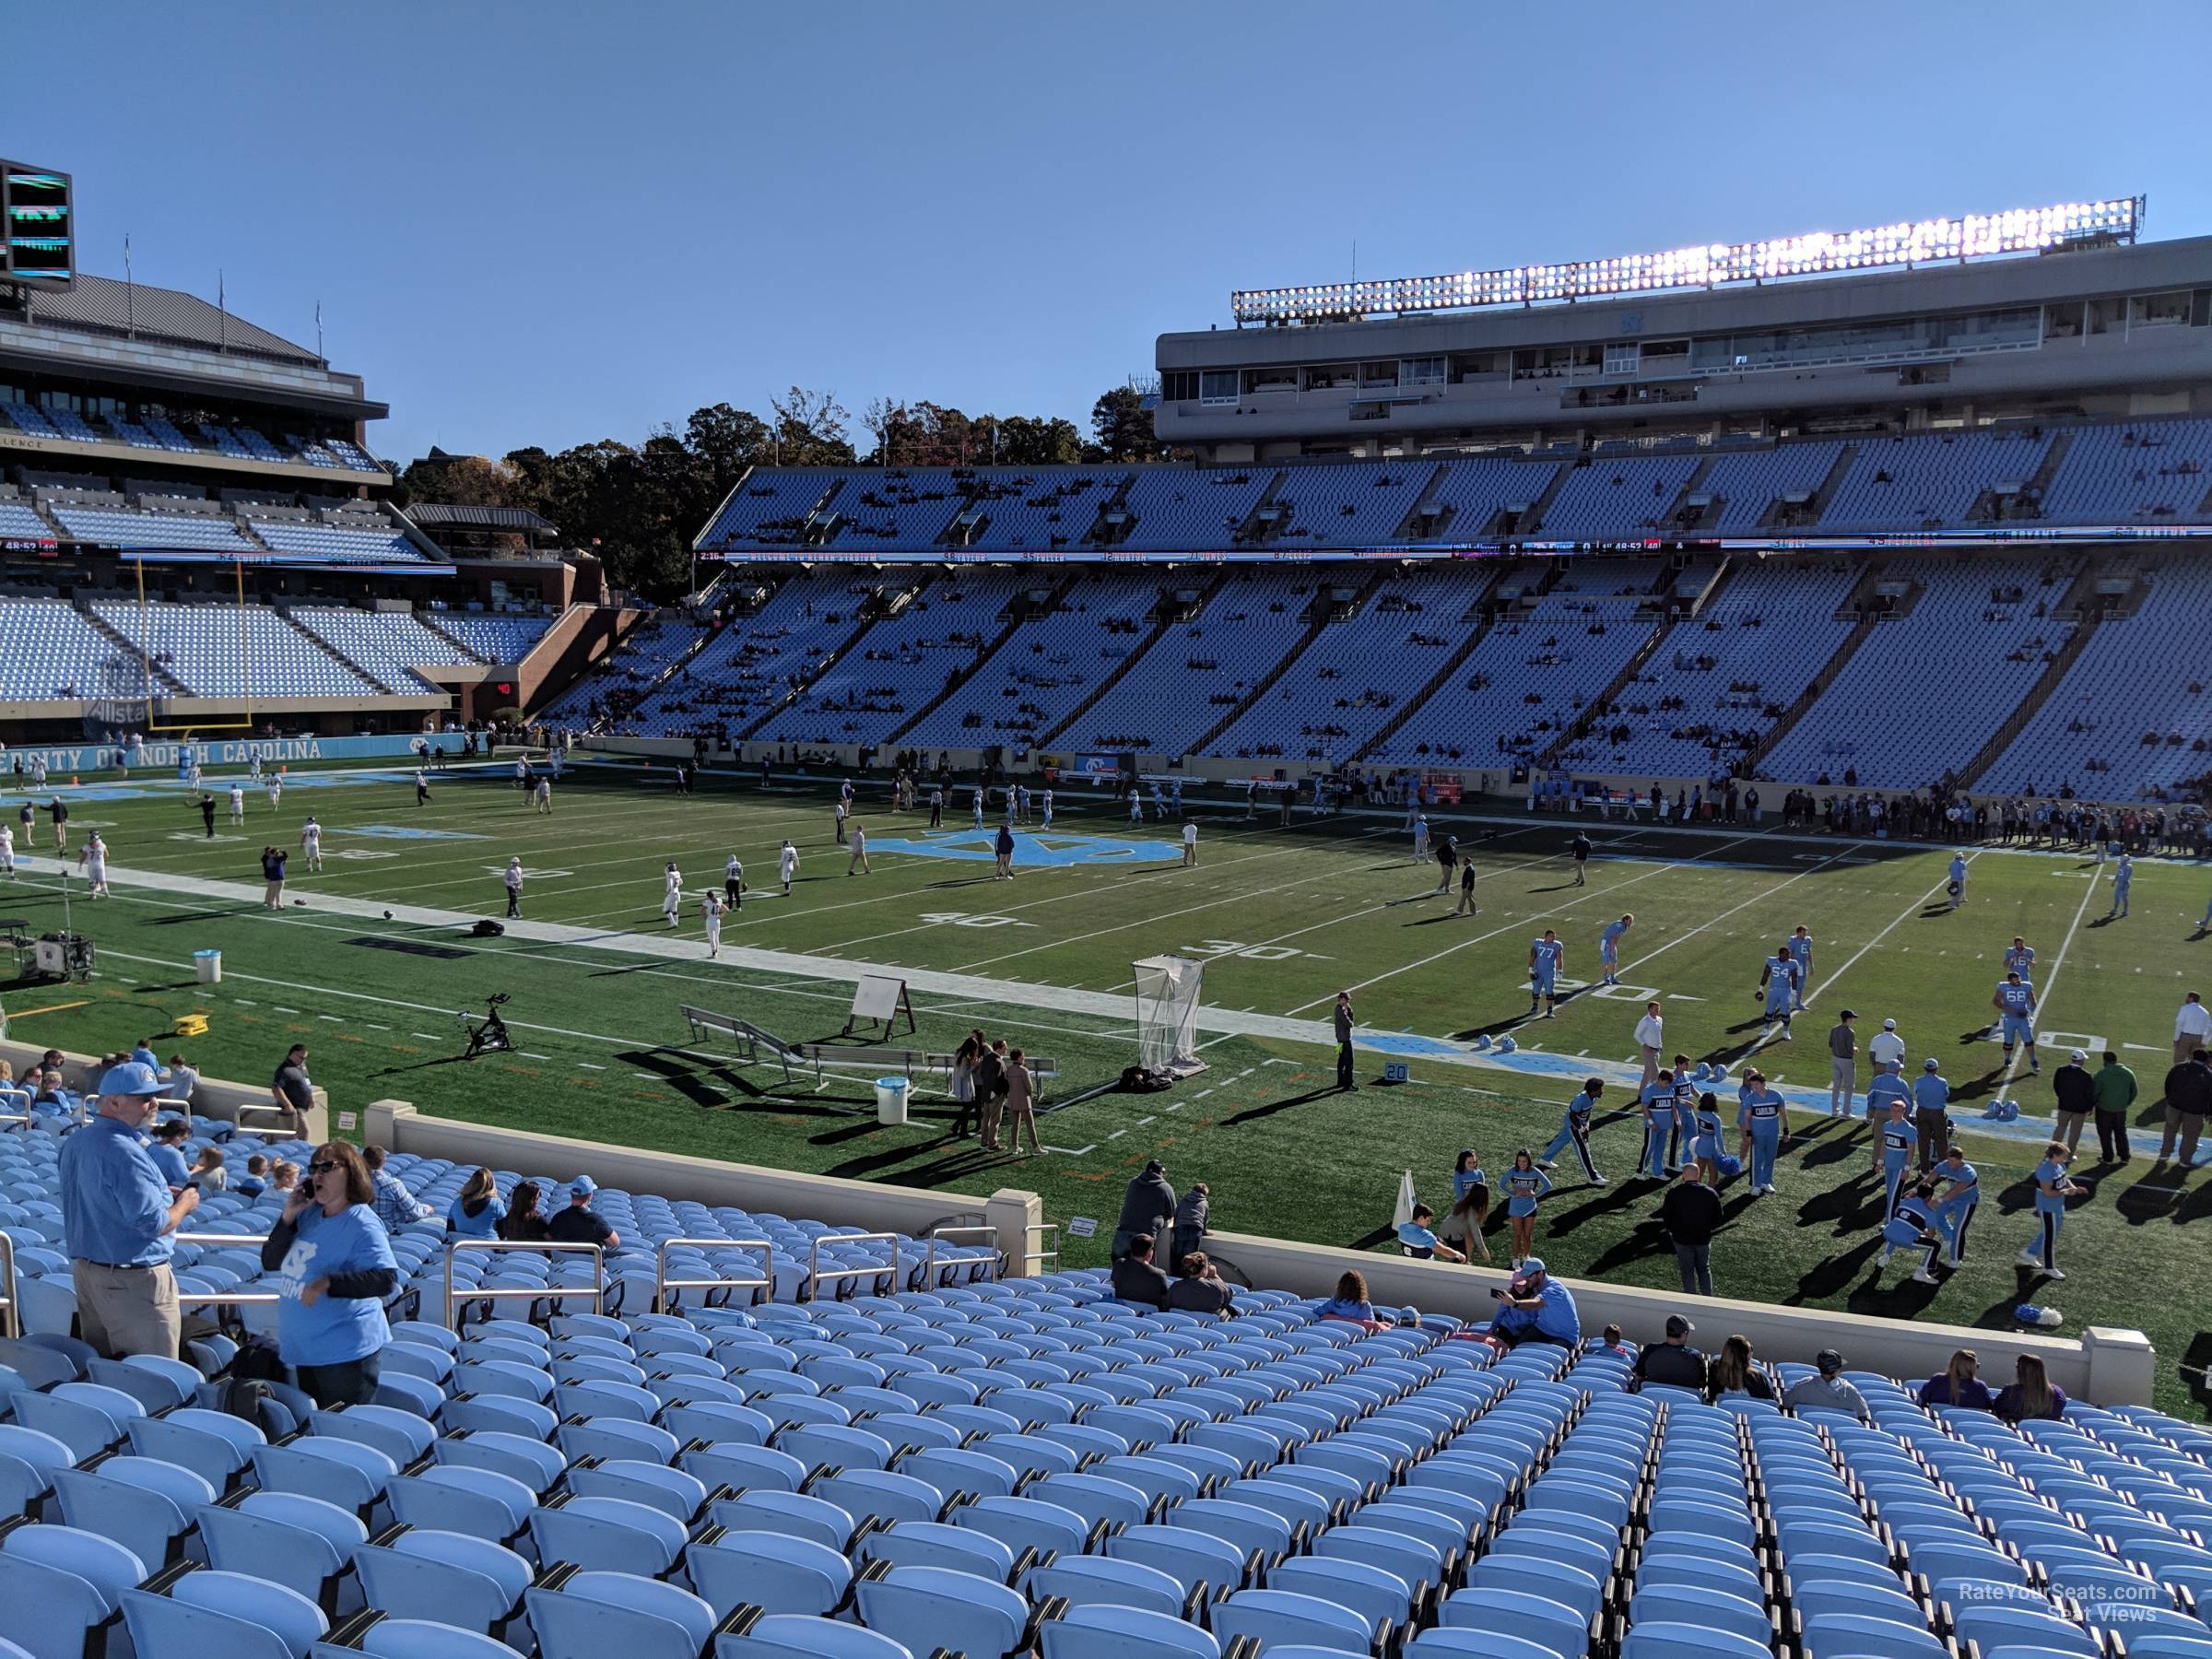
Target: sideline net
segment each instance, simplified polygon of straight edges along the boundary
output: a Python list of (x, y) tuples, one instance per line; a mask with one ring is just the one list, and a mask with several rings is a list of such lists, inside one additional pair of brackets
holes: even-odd
[(1163, 956), (1139, 959), (1133, 966), (1135, 983), (1141, 1065), (1150, 1070), (1185, 1077), (1206, 1068), (1196, 1053), (1196, 1023), (1204, 966), (1201, 960), (1177, 956)]

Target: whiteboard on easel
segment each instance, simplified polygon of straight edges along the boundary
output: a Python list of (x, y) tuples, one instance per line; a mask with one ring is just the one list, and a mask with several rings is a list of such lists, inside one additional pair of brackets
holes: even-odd
[(846, 1034), (851, 1034), (854, 1027), (864, 1022), (879, 1022), (884, 1026), (883, 1035), (888, 1037), (895, 1029), (895, 1021), (901, 1014), (907, 1019), (911, 1034), (917, 1027), (905, 982), (901, 978), (867, 974), (857, 981), (852, 1012), (845, 1028)]
[(858, 982), (852, 1009), (852, 1017), (855, 1021), (865, 1020), (888, 1021), (899, 1011), (905, 994), (905, 982), (902, 979), (882, 976), (864, 976)]

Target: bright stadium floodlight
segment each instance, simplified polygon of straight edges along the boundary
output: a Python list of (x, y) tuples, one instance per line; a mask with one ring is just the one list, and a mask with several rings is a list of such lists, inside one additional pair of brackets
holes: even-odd
[(1310, 323), (1604, 297), (1850, 270), (1864, 270), (2051, 249), (2086, 240), (2135, 241), (2144, 218), (2147, 198), (2140, 195), (1832, 232), (1813, 232), (1777, 240), (1700, 246), (1596, 260), (1406, 278), (1232, 291), (1232, 315), (1238, 324)]

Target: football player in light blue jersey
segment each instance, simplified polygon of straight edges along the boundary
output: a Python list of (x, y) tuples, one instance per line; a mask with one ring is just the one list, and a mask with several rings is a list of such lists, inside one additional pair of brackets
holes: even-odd
[(1902, 1179), (1915, 1150), (1917, 1133), (1909, 1117), (1904, 1100), (1898, 1099), (1890, 1100), (1888, 1118), (1878, 1126), (1885, 1183), (1885, 1215), (1896, 1207)]
[(1547, 1171), (1556, 1167), (1554, 1161), (1566, 1147), (1572, 1145), (1588, 1183), (1600, 1186), (1607, 1184), (1607, 1179), (1596, 1170), (1590, 1148), (1590, 1127), (1594, 1107), (1604, 1091), (1604, 1081), (1592, 1077), (1567, 1107), (1561, 1129), (1538, 1157), (1538, 1168)]
[(1600, 955), (1603, 970), (1602, 983), (1608, 985), (1618, 985), (1618, 949), (1620, 938), (1634, 924), (1635, 919), (1632, 913), (1625, 913), (1617, 920), (1608, 924), (1601, 932)]
[(1944, 1184), (1936, 1206), (1936, 1223), (1948, 1246), (1950, 1265), (1962, 1265), (1966, 1252), (1968, 1228), (1980, 1202), (1978, 1171), (1967, 1159), (1962, 1147), (1951, 1145), (1928, 1179)]
[(1779, 1021), (1781, 1041), (1792, 1041), (1790, 1023), (1794, 1012), (1797, 964), (1785, 941), (1766, 959), (1755, 995), (1764, 998), (1764, 1017), (1768, 1024), (1759, 1040), (1762, 1043), (1772, 1039)]
[(2023, 935), (2016, 935), (2004, 955), (2003, 966), (2009, 972), (2018, 972), (2025, 979), (2031, 978), (2037, 953), (2025, 940)]
[(2082, 1190), (2072, 1182), (2065, 1167), (2074, 1155), (2061, 1140), (2049, 1143), (2033, 1176), (2036, 1192), (2033, 1203), (2037, 1231), (2030, 1246), (2020, 1252), (2018, 1259), (2023, 1265), (2040, 1268), (2045, 1277), (2061, 1281), (2067, 1276), (2056, 1265), (2056, 1246), (2065, 1216), (2065, 1198)]
[(2037, 1005), (2034, 990), (2016, 970), (1996, 986), (1991, 1004), (1999, 1011), (2005, 1064), (2011, 1065), (2017, 1043), (2024, 1043), (2031, 1073), (2041, 1072), (2031, 1019)]
[(1878, 1273), (1895, 1250), (1920, 1248), (1924, 1253), (1923, 1260), (1911, 1276), (1912, 1281), (1931, 1286), (1939, 1282), (1933, 1270), (1944, 1249), (1930, 1187), (1924, 1183), (1895, 1203), (1882, 1229), (1883, 1246), (1875, 1265)]
[(2129, 902), (2134, 869), (2131, 854), (2123, 852), (2113, 868), (2112, 875), (2112, 905), (2107, 919), (2125, 918), (2129, 912)]
[(1535, 1016), (1540, 1001), (1544, 1006), (1543, 1018), (1550, 1018), (1556, 1016), (1556, 984), (1558, 972), (1563, 965), (1565, 946), (1548, 927), (1540, 938), (1532, 941), (1528, 963), (1532, 998), (1529, 1016)]
[(1806, 926), (1800, 924), (1784, 945), (1796, 966), (1795, 982), (1793, 992), (1793, 1011), (1804, 1011), (1804, 994), (1808, 987), (1812, 968), (1814, 941)]
[(1769, 1087), (1763, 1073), (1755, 1067), (1746, 1072), (1739, 1094), (1738, 1125), (1742, 1142), (1740, 1153), (1750, 1171), (1752, 1195), (1762, 1195), (1772, 1191), (1774, 1170), (1778, 1150), (1790, 1141), (1784, 1102), (1779, 1093)]

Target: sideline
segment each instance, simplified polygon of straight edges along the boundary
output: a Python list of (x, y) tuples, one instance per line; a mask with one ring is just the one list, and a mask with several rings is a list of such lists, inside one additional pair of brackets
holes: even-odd
[[(1130, 992), (1094, 992), (926, 969), (903, 968), (744, 947), (725, 947), (719, 960), (738, 968), (808, 981), (853, 982), (872, 974), (902, 979), (915, 991), (993, 1004), (1125, 1020), (1132, 1015)], [(1447, 1039), (1411, 1034), (1359, 1031), (1354, 1048), (1374, 1054), (1563, 1080), (1596, 1076), (1627, 1089), (1641, 1082), (1640, 1065), (1520, 1049), (1502, 1056)], [(504, 924), (510, 937), (697, 965), (701, 959), (696, 939), (524, 919)], [(1333, 1022), (1202, 1005), (1195, 1013), (1196, 1026), (1218, 1034), (1274, 1040), (1333, 1049)], [(300, 908), (371, 922), (390, 919), (426, 927), (466, 928), (479, 919), (472, 913), (319, 893)], [(110, 866), (110, 884), (257, 907), (262, 890), (255, 885)], [(2019, 1141), (2048, 1140), (2052, 1120), (2021, 1118), (2011, 1123), (1961, 1118), (1960, 1128)], [(1779, 1089), (1789, 1105), (1817, 1118), (1828, 1118), (1828, 1091), (1785, 1085)], [(18, 855), (18, 867), (29, 874), (63, 877), (64, 865), (49, 856)], [(2130, 1144), (2155, 1153), (2157, 1140), (2131, 1134)]]

